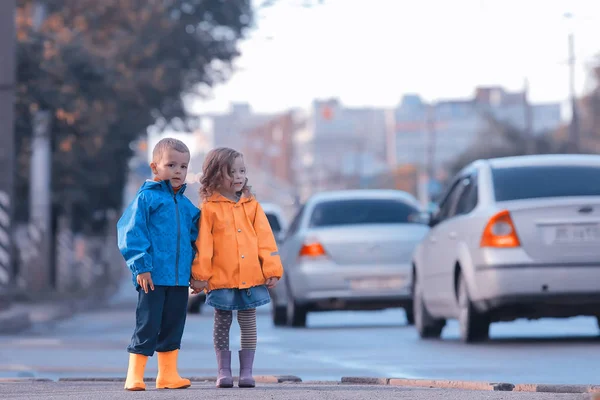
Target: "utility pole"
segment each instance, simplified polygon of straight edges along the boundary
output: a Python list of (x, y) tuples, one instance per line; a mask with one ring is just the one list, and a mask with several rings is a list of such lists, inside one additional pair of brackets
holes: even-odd
[(384, 110), (385, 114), (386, 138), (386, 159), (388, 167), (392, 172), (396, 168), (397, 164), (397, 148), (396, 125), (396, 121), (395, 108)]
[[(574, 44), (574, 31), (570, 28), (568, 39), (568, 51), (569, 57), (568, 61), (569, 67), (569, 86), (571, 109), (571, 121), (569, 127), (569, 139), (571, 150), (571, 152), (575, 153), (579, 152), (580, 146), (580, 136), (577, 101), (575, 86), (575, 72), (576, 62)], [(567, 13), (563, 16), (569, 20), (573, 18), (573, 14)]]
[(529, 83), (526, 77), (524, 85), (523, 97), (524, 117), (524, 128), (526, 139), (526, 150), (527, 154), (534, 154), (536, 150), (535, 147), (535, 138), (533, 128), (533, 124), (532, 111), (531, 106), (529, 102)]
[[(51, 128), (53, 117), (51, 111), (39, 109), (32, 112), (32, 125), (33, 129), (31, 165), (29, 195), (30, 219), (28, 229), (28, 233), (34, 247), (31, 252), (23, 275), (28, 289), (39, 291), (49, 290), (54, 284), (55, 276), (53, 254), (51, 249), (53, 240), (52, 223), (52, 208), (51, 191), (52, 161)], [(46, 5), (40, 1), (34, 3), (32, 17), (34, 30), (39, 31), (46, 17)]]
[(15, 275), (13, 246), (14, 184), (15, 165), (14, 104), (15, 66), (15, 43), (16, 39), (15, 24), (16, 0), (2, 0), (0, 4), (0, 122), (0, 166), (2, 170), (0, 177), (0, 309), (9, 307), (11, 295), (8, 290), (9, 285), (14, 281)]
[(424, 189), (426, 200), (425, 204), (427, 205), (431, 202), (430, 195), (430, 187), (435, 178), (435, 158), (436, 136), (436, 115), (435, 111), (436, 105), (433, 103), (428, 105), (426, 111), (426, 188)]

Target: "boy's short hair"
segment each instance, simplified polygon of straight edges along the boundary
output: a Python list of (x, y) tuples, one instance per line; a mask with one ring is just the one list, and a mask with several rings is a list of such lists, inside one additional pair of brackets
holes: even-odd
[(155, 162), (159, 161), (166, 150), (171, 149), (183, 153), (190, 153), (189, 149), (185, 143), (177, 139), (171, 138), (163, 138), (156, 144), (153, 150), (152, 155), (152, 161)]

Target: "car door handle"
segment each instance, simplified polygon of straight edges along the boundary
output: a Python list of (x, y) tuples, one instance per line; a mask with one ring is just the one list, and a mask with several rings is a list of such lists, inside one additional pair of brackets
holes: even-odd
[(449, 238), (452, 239), (456, 239), (457, 235), (456, 232), (450, 232), (448, 235)]
[(434, 237), (432, 236), (429, 238), (430, 242), (435, 243), (437, 242), (437, 239)]

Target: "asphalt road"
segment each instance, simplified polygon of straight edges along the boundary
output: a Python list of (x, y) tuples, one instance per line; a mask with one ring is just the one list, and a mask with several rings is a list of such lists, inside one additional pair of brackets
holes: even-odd
[[(406, 325), (403, 310), (389, 310), (378, 312), (338, 312), (309, 314), (307, 329), (276, 328), (272, 326), (267, 307), (259, 310), (259, 343), (255, 366), (255, 375), (295, 375), (305, 380), (340, 380), (342, 376), (358, 376), (449, 379), (523, 383), (600, 384), (597, 365), (600, 358), (600, 338), (595, 320), (590, 318), (576, 318), (565, 320), (520, 321), (492, 325), (490, 341), (476, 345), (464, 345), (458, 339), (457, 323), (449, 323), (441, 341), (420, 341), (414, 329)], [(62, 377), (121, 377), (125, 374), (128, 356), (125, 349), (130, 339), (134, 322), (134, 297), (127, 289), (110, 307), (97, 311), (79, 314), (72, 318), (51, 325), (37, 326), (26, 332), (13, 336), (0, 336), (0, 377), (32, 377), (56, 379)], [(179, 362), (181, 374), (185, 376), (214, 376), (216, 364), (212, 344), (212, 309), (206, 308), (201, 315), (189, 315)], [(239, 349), (239, 330), (234, 320), (231, 336), (232, 350)], [(148, 362), (147, 377), (156, 373), (156, 358)], [(234, 360), (234, 374), (237, 370), (237, 360)]]

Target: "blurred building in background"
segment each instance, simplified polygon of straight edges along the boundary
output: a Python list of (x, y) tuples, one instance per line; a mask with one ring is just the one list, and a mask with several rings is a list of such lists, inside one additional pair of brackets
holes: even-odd
[(314, 193), (325, 190), (367, 188), (392, 188), (406, 191), (426, 200), (441, 192), (447, 173), (447, 166), (468, 148), (479, 145), (478, 139), (488, 127), (488, 116), (536, 136), (556, 129), (561, 125), (561, 104), (529, 104), (525, 92), (508, 92), (500, 87), (478, 87), (471, 99), (452, 99), (430, 103), (424, 102), (418, 94), (406, 94), (394, 109), (345, 107), (338, 99), (315, 99), (307, 109), (286, 110), (273, 114), (255, 113), (247, 103), (234, 103), (226, 113), (191, 116), (183, 125), (188, 128), (184, 131), (163, 130), (159, 133), (151, 130), (143, 147), (147, 156), (134, 157), (131, 167), (138, 172), (128, 192), (131, 196), (148, 170), (152, 148), (162, 137), (173, 136), (187, 143), (192, 154), (188, 178), (187, 196), (198, 205), (198, 180), (205, 155), (212, 147), (227, 146), (241, 150), (244, 154), (253, 188), (261, 201), (277, 203), (292, 214), (298, 206)]
[(242, 149), (250, 178), (250, 182), (260, 201), (277, 203), (291, 216), (300, 201), (306, 188), (306, 172), (310, 166), (304, 162), (305, 156), (310, 150), (302, 145), (302, 137), (306, 129), (307, 120), (306, 113), (301, 110), (291, 110), (275, 115), (243, 132), (243, 145)]
[(312, 105), (310, 125), (313, 131), (314, 185), (315, 190), (356, 188), (360, 187), (363, 177), (376, 175), (388, 169), (386, 158), (386, 146), (387, 142), (385, 110), (374, 108), (352, 108), (344, 107), (338, 99), (323, 100), (315, 100)]
[(448, 100), (430, 104), (423, 102), (418, 95), (406, 95), (395, 111), (395, 143), (397, 151), (396, 158), (399, 164), (414, 164), (424, 168), (428, 160), (428, 135), (432, 133), (433, 153), (436, 166), (442, 168), (475, 143), (478, 137), (487, 127), (486, 113), (501, 122), (509, 124), (521, 130), (531, 129), (532, 134), (541, 134), (558, 128), (561, 123), (561, 107), (559, 103), (545, 104), (531, 104), (527, 102), (524, 92), (510, 93), (499, 87), (479, 87), (471, 99)]
[(203, 114), (201, 117), (212, 120), (213, 140), (214, 147), (230, 147), (235, 149), (239, 149), (243, 146), (244, 134), (247, 130), (264, 122), (274, 116), (271, 114), (254, 113), (249, 103), (232, 103), (228, 112), (219, 114)]

